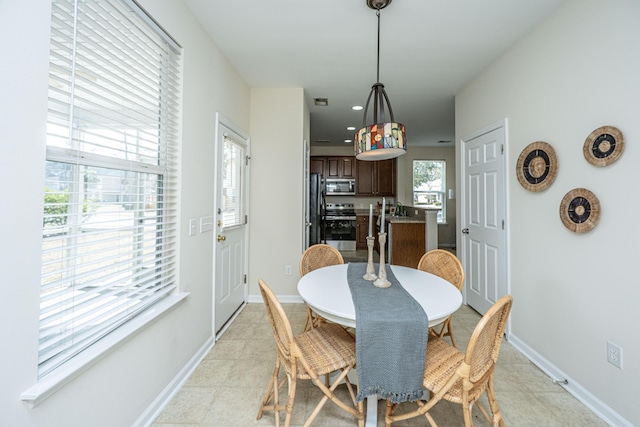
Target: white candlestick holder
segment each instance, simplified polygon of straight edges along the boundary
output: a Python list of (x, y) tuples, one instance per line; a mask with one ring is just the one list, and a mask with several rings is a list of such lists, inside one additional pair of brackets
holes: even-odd
[(368, 259), (366, 273), (363, 277), (363, 279), (369, 281), (373, 281), (377, 279), (377, 275), (375, 273), (375, 269), (373, 261), (373, 252), (375, 241), (375, 237), (370, 236), (367, 237), (368, 255)]
[(373, 283), (374, 285), (381, 288), (386, 288), (391, 286), (391, 283), (387, 279), (385, 263), (385, 253), (386, 233), (379, 233), (378, 236), (380, 251), (380, 255), (379, 270), (377, 279)]

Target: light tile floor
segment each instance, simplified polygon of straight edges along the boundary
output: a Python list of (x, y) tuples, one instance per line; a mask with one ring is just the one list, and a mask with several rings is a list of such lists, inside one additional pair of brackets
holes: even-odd
[[(198, 367), (182, 388), (153, 423), (151, 427), (222, 427), (271, 426), (275, 423), (273, 413), (265, 413), (260, 421), (255, 419), (273, 368), (275, 359), (275, 346), (272, 332), (263, 304), (248, 304)], [(586, 427), (607, 425), (560, 386), (553, 381), (505, 341), (502, 346), (496, 370), (495, 387), (498, 401), (507, 426), (521, 427)], [(321, 393), (307, 381), (299, 381), (292, 419), (292, 427), (300, 427), (321, 397)], [(459, 348), (464, 349), (480, 316), (469, 307), (463, 305), (453, 317), (453, 329)], [(354, 419), (329, 401), (314, 422), (313, 426), (341, 427), (358, 425)], [(440, 427), (463, 426), (461, 406), (441, 401), (431, 412)], [(284, 304), (295, 334), (302, 330), (306, 314), (306, 306), (302, 304)], [(422, 417), (398, 423), (393, 426), (427, 426), (428, 422)], [(474, 408), (474, 426), (489, 426), (478, 410)], [(384, 426), (384, 402), (380, 401), (378, 407), (378, 426)]]

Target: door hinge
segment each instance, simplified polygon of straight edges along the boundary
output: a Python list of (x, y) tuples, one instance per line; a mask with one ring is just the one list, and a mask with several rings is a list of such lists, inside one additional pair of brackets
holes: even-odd
[(504, 144), (501, 144), (501, 154), (504, 154)]
[(247, 282), (247, 276), (248, 275), (244, 274), (243, 283), (246, 284)]
[(502, 223), (502, 228), (504, 231), (505, 227), (505, 222), (503, 218)]
[(244, 222), (245, 225), (248, 224), (248, 215), (245, 215)]

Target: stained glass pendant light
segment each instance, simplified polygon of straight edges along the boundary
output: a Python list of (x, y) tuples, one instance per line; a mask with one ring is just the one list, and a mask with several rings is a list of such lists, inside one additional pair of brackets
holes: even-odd
[[(406, 154), (406, 141), (405, 128), (403, 124), (395, 122), (392, 108), (387, 94), (382, 83), (380, 83), (379, 71), (380, 65), (380, 10), (389, 5), (392, 0), (366, 0), (367, 6), (372, 9), (376, 10), (378, 24), (377, 41), (377, 81), (373, 86), (365, 105), (363, 119), (363, 127), (356, 132), (354, 147), (357, 160), (373, 161), (394, 158)], [(373, 97), (373, 120), (372, 124), (367, 125), (367, 112)], [(388, 111), (389, 121), (385, 115)]]

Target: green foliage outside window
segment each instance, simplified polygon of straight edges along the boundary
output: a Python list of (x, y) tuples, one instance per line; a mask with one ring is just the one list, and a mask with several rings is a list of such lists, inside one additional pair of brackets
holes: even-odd
[(442, 167), (441, 162), (423, 161), (413, 161), (413, 188), (415, 189), (419, 188), (422, 184), (426, 184), (432, 181), (438, 180), (442, 178)]
[[(63, 226), (67, 224), (69, 200), (69, 196), (68, 191), (55, 191), (45, 187), (44, 200), (44, 211), (43, 226)], [(95, 212), (97, 208), (96, 204), (92, 201), (84, 198), (83, 205), (83, 216)]]

